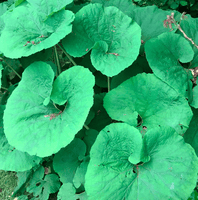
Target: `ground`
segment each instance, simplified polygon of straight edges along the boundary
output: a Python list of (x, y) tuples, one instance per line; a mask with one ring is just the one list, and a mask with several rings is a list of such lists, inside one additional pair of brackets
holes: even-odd
[(8, 172), (0, 170), (0, 199), (3, 200), (15, 200), (13, 199), (15, 198), (11, 197), (12, 193), (14, 190), (14, 189), (17, 185), (17, 177), (15, 172)]

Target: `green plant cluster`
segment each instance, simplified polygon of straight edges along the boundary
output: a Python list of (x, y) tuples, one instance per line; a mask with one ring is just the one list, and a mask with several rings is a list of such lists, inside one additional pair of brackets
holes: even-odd
[[(155, 5), (150, 5), (148, 0), (146, 6), (140, 6), (143, 1), (119, 0), (103, 0), (81, 1), (64, 0), (60, 1), (48, 0), (11, 0), (0, 4), (0, 75), (1, 79), (0, 106), (0, 170), (17, 172), (18, 182), (12, 196), (20, 200), (47, 200), (53, 197), (59, 200), (136, 200), (197, 199), (198, 147), (198, 88), (197, 84), (198, 68), (198, 19), (175, 10), (164, 10)], [(174, 1), (184, 6), (190, 3), (195, 6), (196, 2), (192, 1)], [(160, 1), (162, 7), (172, 1)]]

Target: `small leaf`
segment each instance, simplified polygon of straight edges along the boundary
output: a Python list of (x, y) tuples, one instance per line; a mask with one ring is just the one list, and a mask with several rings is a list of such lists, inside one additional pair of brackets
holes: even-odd
[(81, 187), (80, 186), (85, 184), (85, 175), (87, 170), (87, 166), (88, 166), (89, 161), (88, 159), (84, 161), (83, 161), (77, 169), (73, 180), (74, 186), (77, 188)]
[(2, 85), (1, 81), (2, 75), (3, 66), (0, 62), (0, 89), (1, 87), (1, 83)]
[(70, 183), (66, 183), (62, 185), (59, 191), (57, 198), (59, 200), (64, 200), (62, 199), (69, 200), (77, 200), (75, 199), (74, 199), (76, 191), (72, 184)]
[(89, 125), (89, 127), (98, 131), (101, 131), (106, 125), (110, 124), (112, 120), (111, 119), (107, 113), (103, 106), (103, 99), (106, 94), (107, 93), (102, 93), (98, 94), (95, 94), (94, 97), (94, 103), (93, 107), (92, 107), (95, 113), (95, 117), (92, 120)]
[(90, 150), (96, 139), (98, 135), (98, 131), (97, 131), (93, 129), (88, 129), (90, 130), (86, 130), (86, 134), (83, 139), (83, 140), (87, 146), (87, 154), (91, 153), (90, 152)]
[(29, 181), (32, 178), (33, 174), (33, 170), (26, 170), (28, 171), (21, 172), (17, 172), (18, 182), (17, 181), (17, 186), (14, 190), (13, 194), (12, 195), (13, 197), (23, 194), (25, 191)]
[(32, 193), (33, 193), (34, 196), (39, 196), (39, 199), (42, 200), (48, 200), (50, 193), (54, 193), (58, 191), (61, 185), (59, 181), (59, 177), (55, 174), (49, 174), (44, 177), (44, 169), (41, 165), (41, 167), (37, 169), (33, 175), (33, 176), (29, 183), (27, 188), (27, 192)]
[(198, 109), (196, 109), (192, 108), (193, 113), (193, 117), (190, 123), (189, 127), (186, 132), (185, 131), (184, 138), (185, 142), (189, 143), (195, 150), (195, 151), (198, 157), (198, 141), (197, 143), (198, 139), (198, 123), (197, 125), (198, 119)]
[[(193, 99), (191, 104), (190, 105), (195, 108), (198, 108), (198, 85), (196, 85), (193, 89)], [(197, 83), (198, 83), (198, 82), (197, 81)]]
[(53, 162), (53, 166), (55, 171), (59, 174), (61, 182), (64, 183), (68, 183), (68, 182), (72, 183), (77, 169), (80, 164), (79, 156), (84, 156), (86, 152), (86, 147), (85, 143), (81, 140), (77, 138), (75, 138), (68, 146), (60, 150), (55, 156)]

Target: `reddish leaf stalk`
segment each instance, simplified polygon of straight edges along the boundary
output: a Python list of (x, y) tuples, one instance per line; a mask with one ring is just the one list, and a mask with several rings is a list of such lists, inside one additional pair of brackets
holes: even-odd
[[(175, 25), (187, 40), (189, 40), (198, 50), (198, 45), (196, 45), (194, 41), (186, 35), (186, 34), (182, 29), (180, 25), (180, 22), (178, 25), (175, 19), (174, 18), (174, 14), (172, 11), (171, 15), (167, 15), (167, 19), (163, 21), (164, 27), (168, 28), (166, 27), (169, 26), (169, 27), (171, 30), (171, 31), (173, 30), (172, 25), (173, 24)], [(183, 12), (181, 18), (181, 20), (186, 18), (185, 14), (187, 13)]]

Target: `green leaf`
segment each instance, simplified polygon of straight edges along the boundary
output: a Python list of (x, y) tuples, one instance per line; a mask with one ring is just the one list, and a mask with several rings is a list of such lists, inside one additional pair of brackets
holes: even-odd
[(26, 195), (22, 195), (22, 196), (17, 197), (17, 200), (28, 200), (28, 197)]
[[(69, 144), (73, 139), (75, 135), (82, 127), (87, 117), (89, 111), (93, 103), (93, 92), (94, 78), (90, 71), (80, 66), (73, 67), (63, 72), (55, 81), (53, 89), (52, 89), (52, 85), (54, 77), (54, 74), (51, 67), (47, 64), (42, 62), (35, 62), (25, 69), (21, 81), (8, 100), (8, 101), (4, 115), (4, 127), (6, 136), (10, 144), (19, 150), (27, 152), (31, 155), (37, 155), (41, 157), (49, 156), (54, 153), (58, 152), (62, 148)], [(66, 98), (67, 104), (63, 112), (57, 109), (51, 100), (46, 107), (43, 103), (51, 96), (51, 90), (52, 94), (51, 98), (56, 102), (60, 97), (61, 101)], [(55, 91), (55, 87), (59, 92)]]
[(45, 49), (41, 51), (31, 55), (27, 57), (21, 57), (19, 60), (22, 65), (22, 66), (24, 69), (30, 65), (32, 63), (36, 61), (46, 61), (51, 57), (53, 50), (52, 48), (48, 48), (50, 49)]
[[(11, 171), (16, 171), (16, 172), (29, 170), (30, 169), (35, 166), (38, 165), (41, 160), (42, 159), (36, 156), (31, 156), (28, 154), (24, 152), (19, 151), (9, 144), (4, 133), (3, 125), (1, 123), (0, 132), (0, 170)], [(3, 110), (1, 105), (0, 110), (0, 120), (2, 123), (3, 115)]]
[(31, 5), (33, 8), (34, 9), (38, 12), (45, 14), (46, 17), (50, 16), (64, 8), (66, 8), (64, 7), (74, 1), (72, 0), (64, 0), (60, 1), (48, 0), (27, 0)]
[(18, 179), (17, 186), (14, 190), (14, 191), (12, 195), (14, 197), (20, 195), (24, 193), (28, 185), (29, 180), (32, 178), (33, 174), (33, 170), (27, 170), (29, 171), (19, 172), (17, 174)]
[[(198, 44), (198, 36), (197, 32), (198, 28), (198, 18), (193, 18), (189, 15), (185, 15), (187, 16), (187, 19), (181, 21), (181, 25), (180, 23), (182, 29), (188, 37), (192, 39), (195, 43), (197, 46)], [(185, 38), (185, 40), (189, 42), (189, 43), (192, 47), (194, 52), (194, 56), (193, 59), (190, 64), (190, 68), (194, 68), (198, 66), (198, 48), (195, 47), (190, 41)], [(184, 37), (182, 33), (178, 30), (178, 33)]]
[(64, 200), (62, 199), (67, 200), (76, 200), (75, 197), (76, 190), (75, 189), (71, 183), (64, 183), (61, 187), (58, 193), (57, 198), (59, 200)]
[(198, 157), (198, 141), (197, 143), (198, 139), (198, 123), (197, 125), (198, 119), (198, 109), (196, 109), (192, 108), (193, 113), (193, 117), (190, 123), (188, 130), (185, 132), (184, 137), (185, 142), (189, 143), (195, 150), (195, 151)]
[(25, 0), (15, 0), (15, 5), (14, 3), (15, 7), (16, 7), (23, 3)]
[(0, 16), (1, 16), (7, 11), (8, 7), (5, 3), (0, 3)]
[(189, 62), (193, 59), (194, 53), (189, 43), (184, 38), (177, 34), (171, 32), (169, 33), (164, 33), (157, 37), (150, 40), (146, 42), (145, 47), (146, 57), (152, 70), (153, 70), (154, 74), (172, 87), (180, 94), (186, 97), (191, 101), (192, 89), (192, 83), (190, 79), (192, 79), (192, 75), (190, 71), (182, 67), (179, 61), (183, 63)]
[[(198, 85), (197, 85), (193, 88), (193, 99), (191, 104), (190, 105), (195, 108), (198, 108)], [(198, 83), (198, 82), (197, 80), (196, 84)]]
[(179, 3), (183, 6), (187, 6), (188, 4), (188, 2), (184, 1), (180, 1)]
[(103, 5), (105, 7), (114, 6), (118, 8), (120, 10), (125, 14), (132, 18), (133, 11), (136, 7), (137, 6), (130, 1), (132, 0), (92, 0), (91, 3), (99, 3)]
[(137, 75), (138, 74), (143, 72), (144, 68), (145, 67), (147, 66), (149, 68), (147, 60), (143, 57), (138, 57), (138, 58), (131, 66), (127, 68), (117, 75), (112, 78), (111, 81), (111, 89), (113, 89), (120, 85), (120, 84), (133, 76)]
[(177, 9), (179, 5), (179, 2), (170, 1), (169, 4), (170, 8), (175, 9)]
[(107, 78), (107, 77), (100, 72), (98, 71), (97, 71), (94, 73), (96, 85), (103, 88), (107, 88), (108, 87)]
[[(120, 121), (122, 121), (134, 126), (137, 126), (137, 121), (142, 128), (145, 126), (149, 129), (161, 125), (167, 125), (172, 127), (179, 133), (184, 133), (189, 124), (192, 117), (192, 112), (185, 98), (178, 95), (176, 91), (152, 74), (145, 74), (143, 73), (131, 78), (124, 82), (116, 88), (112, 90), (105, 96), (104, 101), (104, 107), (111, 118)], [(138, 115), (141, 120), (138, 122)]]
[(84, 55), (92, 49), (91, 56), (91, 61), (94, 67), (98, 70), (105, 75), (110, 76), (115, 76), (123, 70), (131, 65), (136, 59), (138, 55), (141, 42), (141, 31), (139, 26), (129, 17), (116, 8), (112, 6), (104, 8), (101, 4), (90, 4), (83, 7), (80, 11), (76, 13), (75, 20), (74, 20), (72, 33), (67, 36), (63, 41), (63, 45), (67, 52), (71, 55), (75, 57), (80, 57)]
[(19, 58), (23, 56), (28, 56), (35, 53), (40, 51), (51, 47), (55, 45), (64, 37), (71, 32), (72, 28), (71, 22), (74, 20), (74, 14), (70, 11), (62, 10), (56, 13), (50, 17), (45, 21), (44, 20), (46, 16), (41, 12), (37, 12), (34, 8), (29, 5), (25, 6), (21, 6), (16, 8), (5, 17), (4, 16), (5, 27), (2, 32), (0, 39), (1, 44), (0, 49), (6, 57), (15, 58)]
[(88, 198), (86, 192), (80, 193), (81, 194), (76, 194), (76, 190), (71, 183), (64, 183), (61, 187), (58, 194), (57, 199), (60, 200), (87, 200)]
[(94, 97), (94, 103), (93, 107), (92, 107), (95, 112), (95, 116), (91, 122), (90, 121), (89, 127), (98, 131), (100, 131), (107, 125), (111, 123), (111, 119), (107, 113), (103, 106), (103, 99), (106, 94), (107, 93), (101, 93), (99, 94), (95, 94)]
[(89, 159), (85, 160), (84, 160), (77, 169), (75, 175), (73, 179), (74, 186), (77, 188), (81, 187), (80, 186), (85, 184), (85, 175), (87, 170), (88, 162), (89, 164)]
[(94, 112), (93, 108), (91, 108), (87, 118), (85, 122), (86, 125), (90, 125), (89, 124), (95, 116), (95, 112)]
[(19, 151), (9, 144), (3, 131), (3, 128), (0, 128), (0, 170), (11, 171), (16, 171), (16, 172), (29, 170), (30, 169), (35, 166), (38, 165), (41, 160), (42, 159), (36, 156), (30, 156), (28, 153)]
[(198, 200), (198, 192), (195, 190), (194, 190), (191, 195), (188, 199), (189, 200)]
[(39, 196), (39, 200), (48, 200), (49, 196), (50, 193), (54, 193), (58, 191), (61, 185), (59, 181), (59, 177), (55, 174), (49, 174), (44, 177), (44, 169), (42, 166), (36, 170), (31, 180), (30, 179), (29, 185), (27, 188), (27, 192), (32, 193), (33, 193), (34, 196)]
[[(142, 7), (138, 7), (131, 13), (133, 13), (132, 16), (133, 18), (141, 28), (142, 32), (142, 36), (141, 39), (145, 42), (150, 39), (153, 38), (154, 38), (165, 32), (169, 32), (171, 30), (163, 26), (163, 21), (166, 20), (168, 14), (169, 15), (170, 15), (170, 11), (165, 11), (161, 9), (160, 9), (155, 5), (153, 6)], [(173, 26), (172, 24), (173, 28), (175, 28), (174, 24)]]
[(86, 147), (85, 143), (81, 140), (77, 138), (75, 138), (69, 145), (59, 151), (55, 156), (53, 162), (53, 166), (55, 171), (59, 174), (61, 182), (64, 183), (68, 183), (68, 182), (72, 183), (73, 179), (77, 169), (81, 162), (80, 158), (84, 156), (86, 152)]
[(96, 139), (98, 135), (98, 131), (97, 131), (93, 129), (88, 129), (90, 130), (86, 130), (85, 134), (86, 134), (83, 139), (83, 140), (85, 143), (87, 147), (87, 154), (89, 154), (90, 150)]
[[(175, 130), (169, 127), (157, 127), (147, 132), (143, 140), (143, 148), (141, 152), (135, 148), (139, 141), (138, 137), (142, 141), (141, 136), (137, 129), (126, 124), (119, 123), (108, 126), (100, 132), (91, 150), (90, 158), (91, 158), (85, 178), (85, 188), (90, 200), (123, 199), (127, 200), (138, 199), (146, 199), (150, 200), (157, 199), (187, 199), (190, 195), (196, 184), (198, 168), (198, 159), (192, 147), (184, 142), (183, 138), (176, 133)], [(136, 150), (140, 156), (149, 157), (151, 159), (137, 165), (131, 164), (127, 158)]]
[(0, 62), (0, 87), (1, 89), (2, 81), (1, 83), (2, 74), (3, 66)]

